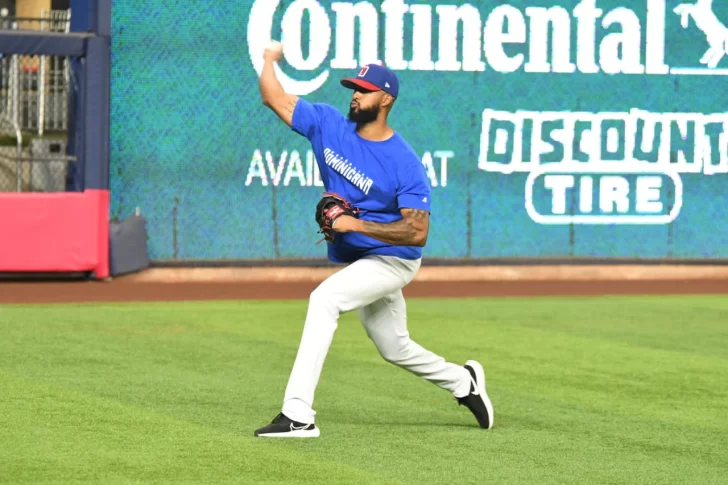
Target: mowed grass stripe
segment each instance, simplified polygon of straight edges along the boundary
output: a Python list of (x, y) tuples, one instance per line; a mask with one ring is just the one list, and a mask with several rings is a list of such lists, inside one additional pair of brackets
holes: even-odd
[(166, 413), (155, 412), (152, 408), (141, 408), (45, 383), (41, 383), (2, 372), (0, 381), (8, 396), (1, 400), (4, 415), (12, 425), (5, 428), (4, 446), (0, 446), (1, 483), (34, 483), (39, 479), (48, 483), (91, 481), (97, 483), (131, 482), (204, 483), (314, 483), (323, 476), (331, 483), (401, 483), (319, 456), (289, 448), (280, 454), (280, 443), (252, 438), (252, 433), (226, 432), (187, 421)]
[[(409, 300), (410, 330), (415, 340), (456, 362), (479, 357), (489, 370), (489, 388), (496, 405), (496, 429), (486, 433), (474, 427), (473, 418), (446, 393), (382, 361), (353, 314), (342, 317), (316, 398), (323, 438), (317, 441), (263, 443), (249, 436), (277, 412), (297, 345), (305, 312), (305, 302), (222, 302), (52, 307), (60, 312), (50, 316), (49, 307), (0, 307), (0, 366), (41, 386), (51, 385), (178, 421), (217, 434), (237, 436), (270, 458), (255, 478), (260, 483), (360, 483), (387, 483), (386, 479), (409, 483), (719, 483), (728, 472), (722, 452), (726, 446), (725, 355), (714, 342), (726, 330), (726, 303), (720, 298), (671, 297), (661, 311), (660, 298), (620, 298), (558, 299)], [(326, 472), (316, 477), (272, 474), (276, 455), (320, 463)], [(344, 472), (329, 481), (327, 464)], [(183, 484), (185, 475), (171, 480)]]

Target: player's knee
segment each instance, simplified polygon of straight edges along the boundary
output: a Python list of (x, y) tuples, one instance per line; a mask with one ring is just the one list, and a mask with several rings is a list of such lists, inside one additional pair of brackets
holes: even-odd
[(409, 341), (402, 342), (396, 345), (385, 345), (378, 347), (379, 352), (384, 360), (392, 364), (398, 365), (404, 362), (409, 358), (410, 352), (410, 346)]
[(309, 299), (309, 308), (319, 311), (323, 311), (334, 316), (338, 316), (339, 311), (338, 304), (334, 295), (323, 286), (319, 286), (311, 292)]

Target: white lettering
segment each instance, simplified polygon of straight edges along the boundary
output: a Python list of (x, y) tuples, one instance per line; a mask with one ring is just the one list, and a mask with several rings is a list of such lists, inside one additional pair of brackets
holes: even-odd
[(410, 5), (409, 9), (413, 16), (413, 59), (409, 63), (409, 69), (417, 71), (431, 71), (435, 70), (435, 65), (432, 59), (432, 8), (428, 5)]
[(256, 177), (260, 178), (262, 186), (268, 186), (268, 181), (267, 177), (263, 163), (263, 158), (261, 150), (255, 150), (249, 166), (248, 174), (247, 175), (245, 185), (250, 186), (253, 182)]
[[(665, 62), (665, 39), (667, 10), (665, 0), (645, 0), (638, 9), (619, 7), (606, 11), (597, 7), (597, 0), (577, 0), (571, 12), (561, 5), (546, 6), (496, 5), (492, 8), (467, 2), (434, 5), (408, 4), (406, 0), (320, 2), (316, 0), (290, 0), (281, 8), (282, 0), (253, 0), (248, 25), (248, 48), (255, 70), (260, 74), (263, 65), (262, 54), (270, 38), (282, 37), (286, 64), (298, 72), (317, 72), (312, 80), (296, 80), (275, 65), (276, 73), (286, 91), (298, 95), (307, 95), (321, 88), (328, 79), (331, 69), (352, 69), (367, 63), (384, 63), (394, 70), (483, 72), (489, 67), (498, 72), (510, 73), (520, 70), (529, 73), (547, 73), (668, 74), (672, 70)], [(718, 54), (704, 63), (708, 69), (715, 67), (723, 54)], [(282, 10), (280, 33), (274, 32), (275, 16)], [(688, 23), (689, 11), (681, 14), (683, 24)], [(304, 29), (309, 32), (309, 39), (302, 39)], [(332, 38), (332, 23), (335, 27), (336, 39)], [(433, 61), (433, 49), (437, 49), (437, 60)], [(411, 59), (405, 54), (411, 44)], [(404, 37), (411, 31), (411, 40)], [(304, 18), (309, 24), (303, 29)], [(329, 52), (333, 40), (334, 52)], [(308, 47), (304, 58), (304, 43)], [(329, 66), (323, 65), (330, 58)]]
[(313, 180), (314, 166), (317, 166), (313, 153), (310, 149), (306, 154), (306, 186), (313, 186)]
[(712, 175), (720, 173), (728, 173), (728, 118), (724, 113), (705, 116), (705, 122), (702, 131), (695, 137), (699, 139), (698, 144), (698, 151), (702, 156), (704, 171), (705, 175)]
[(574, 9), (573, 13), (577, 21), (577, 67), (580, 73), (598, 73), (600, 69), (596, 63), (595, 54), (595, 47), (596, 37), (595, 30), (596, 20), (603, 14), (603, 10), (596, 8), (596, 0), (582, 0)]
[[(485, 63), (481, 61), (481, 39), (482, 27), (480, 13), (474, 6), (467, 4), (462, 6), (439, 5), (435, 8), (439, 16), (439, 59), (435, 64), (435, 70), (440, 71), (485, 71)], [(463, 47), (462, 58), (462, 63), (457, 61), (458, 26), (461, 21), (463, 25), (462, 43)]]
[(642, 213), (661, 213), (663, 209), (663, 205), (660, 200), (662, 183), (662, 177), (658, 176), (641, 176), (637, 178), (636, 195), (636, 211)]
[(321, 178), (320, 170), (315, 156), (312, 151), (308, 151), (311, 157), (314, 162), (313, 165), (313, 186), (320, 187), (324, 186), (323, 182)]
[(283, 183), (284, 186), (289, 186), (291, 181), (294, 177), (298, 178), (300, 186), (306, 186), (306, 179), (301, 161), (300, 156), (298, 152), (294, 150), (291, 154), (289, 158), (286, 172)]
[(664, 63), (665, 51), (665, 0), (647, 0), (646, 52), (646, 74), (660, 74), (664, 75), (669, 73), (669, 66)]
[[(576, 71), (576, 66), (570, 62), (571, 30), (571, 21), (568, 11), (562, 7), (543, 8), (539, 7), (529, 7), (524, 10), (530, 21), (530, 42), (529, 61), (524, 67), (525, 72), (545, 72), (572, 73)], [(551, 35), (553, 39), (552, 54), (553, 65), (548, 62), (549, 30), (549, 24), (552, 24)]]
[[(524, 54), (517, 54), (511, 57), (506, 54), (503, 45), (509, 43), (516, 43), (523, 44), (526, 40), (526, 25), (523, 16), (519, 10), (509, 5), (501, 5), (496, 7), (486, 21), (484, 29), (484, 50), (485, 56), (490, 65), (498, 72), (513, 72), (519, 69), (524, 60)], [(506, 19), (508, 23), (508, 32), (503, 30)]]
[[(337, 2), (331, 4), (331, 8), (336, 12), (336, 56), (331, 62), (331, 67), (335, 69), (354, 69), (358, 66), (369, 63), (378, 63), (378, 14), (375, 7), (371, 3), (365, 2), (359, 2), (355, 4)], [(356, 31), (356, 19), (359, 19), (359, 62), (354, 57), (354, 35)]]
[(580, 180), (580, 186), (579, 209), (581, 213), (587, 214), (593, 212), (593, 180), (591, 176), (582, 176)]
[(274, 186), (278, 186), (282, 175), (284, 166), (285, 166), (288, 155), (287, 151), (283, 151), (280, 156), (277, 167), (274, 165), (274, 161), (273, 156), (270, 152), (266, 152), (265, 156), (269, 174), (271, 178), (272, 182)]
[(628, 74), (644, 74), (644, 66), (640, 65), (641, 35), (639, 19), (633, 11), (625, 8), (619, 7), (609, 12), (604, 18), (602, 23), (604, 28), (608, 29), (615, 23), (620, 25), (622, 31), (606, 34), (600, 45), (600, 62), (603, 71), (609, 74), (623, 73)]
[[(260, 185), (265, 187), (269, 185), (288, 187), (297, 180), (300, 187), (323, 187), (317, 160), (312, 150), (305, 152), (305, 161), (297, 150), (290, 151), (285, 150), (278, 154), (256, 148), (251, 158), (244, 186), (252, 186), (258, 178)], [(323, 154), (324, 163), (340, 174), (367, 195), (374, 184), (373, 180), (354, 166), (350, 162), (326, 147)], [(447, 187), (448, 171), (448, 161), (454, 157), (454, 152), (449, 150), (425, 151), (422, 162), (432, 187)]]
[(435, 157), (440, 159), (440, 172), (441, 176), (440, 181), (440, 185), (443, 187), (447, 186), (447, 175), (448, 159), (455, 157), (453, 151), (435, 151), (434, 154)]
[(402, 70), (406, 69), (408, 64), (404, 59), (404, 15), (409, 11), (409, 7), (404, 3), (404, 0), (386, 0), (381, 4), (381, 9), (385, 16), (385, 34), (386, 38), (385, 47), (385, 63), (390, 69), (397, 70)]
[[(295, 0), (283, 15), (281, 26), (282, 32), (282, 39), (286, 61), (297, 70), (312, 70), (318, 67), (326, 58), (328, 54), (331, 33), (328, 15), (323, 7), (316, 0)], [(302, 27), (304, 11), (309, 13), (309, 58), (304, 60), (302, 50)]]
[(373, 184), (372, 180), (364, 174), (360, 172), (347, 160), (343, 159), (329, 148), (324, 148), (324, 156), (325, 164), (328, 165), (346, 179), (365, 193), (368, 194)]
[(300, 186), (304, 187), (323, 186), (314, 154), (311, 150), (307, 150), (304, 163), (298, 151), (283, 151), (278, 159), (278, 164), (273, 163), (275, 156), (270, 152), (264, 152), (260, 149), (256, 149), (251, 159), (245, 182), (246, 187), (254, 184), (257, 178), (261, 186), (266, 187), (271, 183), (275, 186), (281, 185), (288, 188), (294, 180), (298, 180)]
[(354, 172), (355, 172), (355, 168), (354, 168), (349, 164), (345, 170), (343, 174), (348, 180), (351, 180), (351, 177)]
[(506, 112), (487, 109), (483, 113), (480, 154), (478, 165), (480, 169), (500, 173), (531, 172), (537, 165), (556, 162), (596, 163), (606, 161), (628, 165), (644, 163), (654, 165), (655, 169), (710, 175), (728, 172), (728, 113), (653, 113), (635, 109), (625, 113), (615, 112)]
[(622, 140), (624, 139), (623, 134), (617, 127), (609, 127), (606, 131), (606, 143), (607, 153), (614, 154), (618, 152)]
[(619, 213), (628, 213), (630, 203), (629, 198), (629, 182), (623, 176), (602, 176), (600, 180), (600, 210), (604, 213), (608, 214), (614, 212), (615, 208)]
[(432, 187), (437, 187), (437, 177), (436, 172), (434, 167), (432, 154), (428, 151), (429, 152), (425, 152), (422, 158), (422, 162), (424, 166)]
[(566, 195), (567, 189), (572, 188), (574, 184), (574, 177), (571, 175), (548, 175), (544, 177), (544, 186), (552, 191), (552, 214), (566, 214)]
[[(320, 4), (314, 0), (295, 0), (289, 9), (296, 7), (287, 22), (291, 24), (292, 30), (284, 29), (282, 40), (284, 44), (284, 53), (286, 57), (291, 56), (294, 63), (298, 60), (303, 61), (298, 64), (311, 65), (319, 58), (321, 63), (327, 57), (330, 45), (331, 31), (327, 13)], [(272, 37), (273, 20), (281, 0), (256, 0), (251, 8), (248, 23), (248, 35), (247, 40), (249, 54), (258, 75), (262, 72), (264, 51)], [(313, 79), (306, 81), (295, 80), (287, 75), (276, 64), (275, 69), (277, 77), (286, 92), (298, 95), (303, 95), (311, 93), (322, 87), (328, 78), (330, 72), (326, 70)], [(304, 9), (308, 9), (310, 17), (310, 31), (316, 33), (314, 42), (312, 38), (311, 47), (315, 47), (317, 51), (316, 56), (312, 55), (307, 63), (302, 59), (301, 46), (301, 24), (296, 25), (296, 15), (302, 21)]]

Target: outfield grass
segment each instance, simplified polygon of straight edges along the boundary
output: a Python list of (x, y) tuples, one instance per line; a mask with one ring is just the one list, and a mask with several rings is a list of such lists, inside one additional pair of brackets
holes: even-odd
[(316, 396), (317, 422), (323, 432), (318, 440), (265, 440), (253, 437), (254, 429), (269, 422), (278, 412), (305, 316), (305, 302), (227, 302), (22, 306), (0, 306), (0, 483), (339, 484), (723, 484), (728, 482), (728, 301), (721, 297), (669, 297), (641, 298), (409, 300), (410, 332), (416, 341), (458, 363), (474, 357), (484, 364), (496, 414), (494, 430), (480, 430), (466, 408), (457, 406), (450, 394), (383, 361), (353, 314), (342, 317)]

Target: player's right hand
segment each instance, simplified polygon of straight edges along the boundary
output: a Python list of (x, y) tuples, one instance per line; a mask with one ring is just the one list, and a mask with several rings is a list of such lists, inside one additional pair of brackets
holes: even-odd
[(283, 47), (281, 43), (277, 41), (272, 41), (265, 50), (264, 53), (264, 59), (269, 60), (273, 62), (278, 62), (282, 57), (283, 51)]

